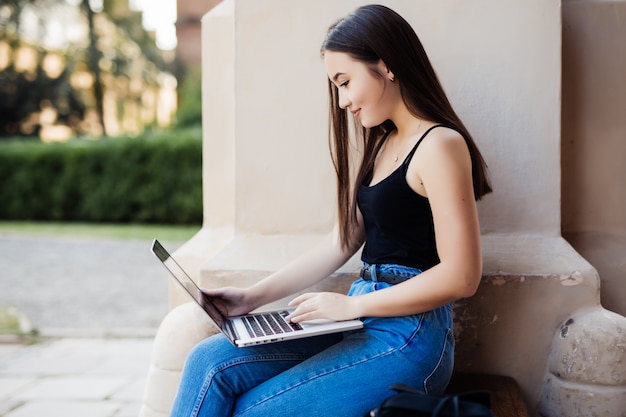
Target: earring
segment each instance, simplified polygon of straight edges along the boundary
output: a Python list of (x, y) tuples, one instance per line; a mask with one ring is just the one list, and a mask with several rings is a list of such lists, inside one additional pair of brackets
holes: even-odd
[(389, 79), (392, 83), (395, 82), (395, 77), (396, 76), (392, 75), (389, 77)]

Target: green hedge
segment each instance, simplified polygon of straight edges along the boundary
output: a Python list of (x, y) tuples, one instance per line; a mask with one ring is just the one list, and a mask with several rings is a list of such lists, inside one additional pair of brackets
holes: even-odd
[(122, 138), (91, 140), (73, 140), (60, 144), (45, 144), (37, 142), (15, 141), (0, 143), (0, 219), (11, 220), (29, 220), (198, 224), (202, 221), (202, 145), (200, 129), (189, 129), (131, 138)]

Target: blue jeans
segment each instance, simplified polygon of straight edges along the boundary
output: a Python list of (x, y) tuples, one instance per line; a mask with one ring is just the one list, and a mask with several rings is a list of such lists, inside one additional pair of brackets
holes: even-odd
[[(430, 393), (441, 393), (449, 381), (453, 367), (454, 345), (452, 314), (452, 306), (449, 304), (429, 312), (408, 316), (388, 318), (363, 317), (364, 327), (356, 331), (243, 348), (233, 347), (220, 333), (201, 342), (190, 352), (184, 367), (181, 380), (171, 413), (171, 417), (260, 416), (284, 415), (351, 417), (361, 416), (394, 393), (389, 389), (393, 383), (403, 383)], [(359, 295), (382, 289), (392, 285), (382, 282), (375, 282), (375, 271), (370, 282), (359, 279), (352, 284), (349, 295)], [(396, 273), (403, 276), (420, 274), (419, 270), (396, 265), (375, 265), (374, 270)]]

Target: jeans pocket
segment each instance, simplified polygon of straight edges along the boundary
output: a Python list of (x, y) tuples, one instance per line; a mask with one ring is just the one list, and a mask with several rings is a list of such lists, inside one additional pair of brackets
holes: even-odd
[(362, 279), (358, 279), (352, 283), (350, 288), (348, 292), (348, 296), (354, 296), (363, 295), (375, 291), (375, 283), (371, 281), (366, 281)]
[(454, 363), (454, 335), (452, 329), (448, 329), (445, 336), (443, 348), (441, 351), (439, 359), (434, 369), (428, 377), (424, 381), (424, 389), (427, 394), (440, 394), (444, 392), (450, 380), (453, 371)]

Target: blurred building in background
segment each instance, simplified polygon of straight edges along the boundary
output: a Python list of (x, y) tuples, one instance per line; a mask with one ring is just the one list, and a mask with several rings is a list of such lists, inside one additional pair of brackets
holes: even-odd
[(184, 65), (196, 67), (200, 68), (201, 58), (201, 17), (222, 1), (220, 0), (206, 0), (202, 1), (192, 0), (177, 0), (177, 11), (176, 34), (178, 41), (176, 51), (176, 58)]

